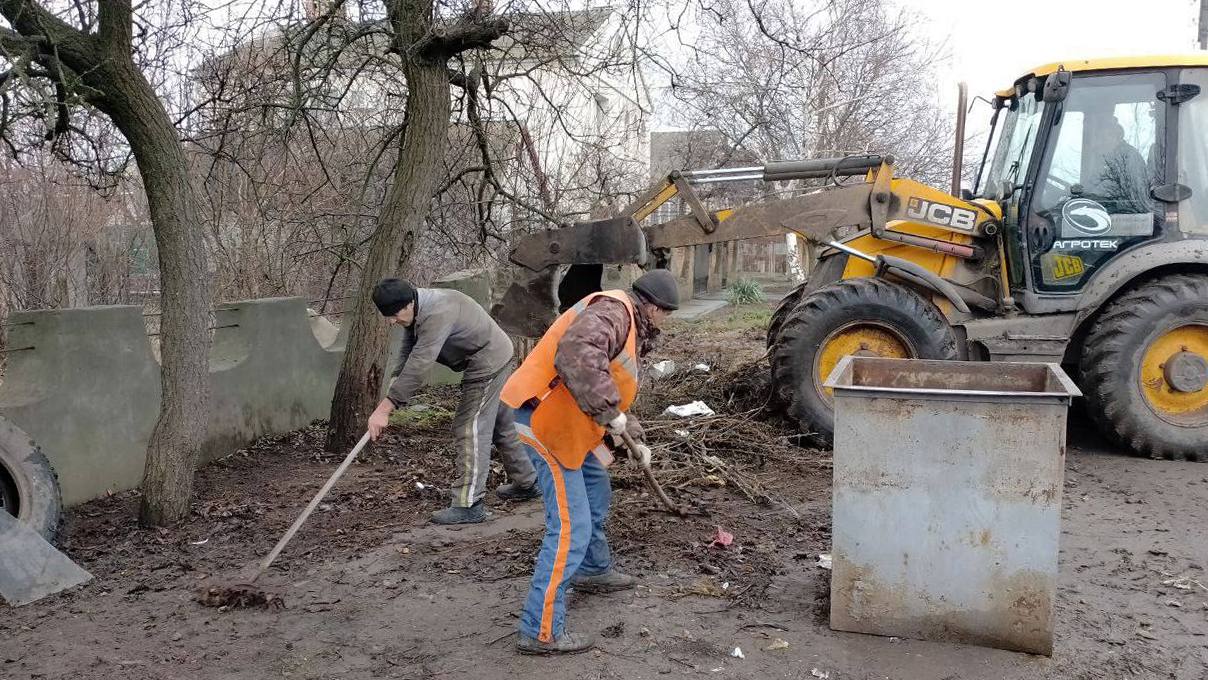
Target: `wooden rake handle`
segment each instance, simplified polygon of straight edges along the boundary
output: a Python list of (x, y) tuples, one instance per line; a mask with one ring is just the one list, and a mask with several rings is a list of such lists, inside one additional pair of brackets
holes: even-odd
[(336, 483), (343, 475), (370, 440), (370, 435), (367, 431), (348, 455), (281, 538), (260, 564), (256, 574), (250, 579), (253, 583), (268, 569)]
[(638, 460), (647, 483), (657, 496), (662, 504), (669, 512), (682, 517), (688, 514), (681, 508), (674, 504), (664, 491), (660, 484), (654, 476), (649, 463), (643, 460), (639, 453), (638, 445), (627, 432), (622, 432), (620, 436), (628, 449), (633, 460)]

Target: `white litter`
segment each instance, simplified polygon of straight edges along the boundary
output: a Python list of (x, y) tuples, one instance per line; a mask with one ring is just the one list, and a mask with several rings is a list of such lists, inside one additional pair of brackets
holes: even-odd
[(688, 417), (703, 416), (707, 417), (715, 415), (714, 411), (702, 401), (694, 401), (687, 404), (667, 407), (664, 413), (680, 417)]
[(773, 651), (785, 649), (788, 649), (790, 646), (788, 642), (780, 638), (775, 638), (773, 642), (763, 649), (766, 651)]
[(741, 659), (745, 659), (745, 656), (743, 652), (740, 647), (735, 647), (729, 656)]
[(424, 484), (418, 481), (414, 483), (417, 490), (423, 490), (426, 488)]
[(821, 671), (816, 668), (811, 670), (811, 675), (822, 680), (828, 680), (830, 676), (829, 672)]
[(670, 360), (663, 360), (650, 365), (649, 370), (650, 376), (654, 379), (664, 378), (674, 373), (676, 369), (676, 365), (674, 361)]
[(690, 436), (690, 432), (687, 430), (675, 429), (674, 433), (681, 438), (687, 438)]
[(729, 582), (724, 582), (721, 587), (723, 591), (728, 590), (729, 586), (730, 586)]
[(693, 365), (692, 370), (698, 372), (706, 372), (706, 373), (711, 371), (711, 367), (707, 364), (701, 363)]
[(190, 542), (190, 545), (198, 546), (206, 544), (211, 539), (208, 538), (198, 541)]
[(819, 554), (817, 558), (817, 566), (823, 569), (831, 570), (833, 565), (832, 555), (825, 553), (823, 554)]
[(1208, 593), (1208, 586), (1188, 576), (1183, 576), (1164, 580), (1161, 584), (1165, 586), (1172, 586), (1175, 588), (1183, 590), (1192, 590), (1194, 585)]

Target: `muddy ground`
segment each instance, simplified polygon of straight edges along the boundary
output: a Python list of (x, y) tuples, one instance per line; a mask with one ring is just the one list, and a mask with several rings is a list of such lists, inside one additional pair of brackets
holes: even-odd
[[(601, 635), (599, 649), (577, 657), (546, 659), (517, 656), (512, 649), (517, 613), (541, 531), (540, 502), (512, 504), (493, 501), (491, 522), (455, 530), (426, 525), (427, 514), (446, 503), (442, 487), (451, 476), (446, 413), (452, 395), (438, 392), (350, 471), (264, 580), (284, 598), (286, 609), (222, 610), (199, 605), (194, 597), (206, 585), (245, 576), (337, 464), (340, 456), (322, 453), (318, 427), (261, 443), (202, 469), (192, 518), (173, 529), (146, 530), (132, 522), (138, 497), (123, 493), (70, 511), (61, 543), (97, 580), (81, 589), (21, 609), (0, 607), (0, 678), (314, 678), (654, 678), (658, 677), (974, 679), (1007, 678), (1205, 678), (1208, 668), (1208, 465), (1139, 460), (1112, 451), (1075, 418), (1068, 461), (1055, 650), (1052, 659), (968, 646), (835, 633), (827, 629), (828, 573), (815, 564), (829, 544), (829, 452), (793, 446), (779, 425), (750, 418), (763, 397), (750, 362), (759, 356), (766, 308), (735, 315), (727, 310), (701, 322), (674, 325), (655, 359), (673, 357), (684, 367), (703, 359), (713, 371), (684, 376), (647, 391), (641, 411), (649, 416), (688, 394), (706, 394), (723, 417), (685, 428), (650, 416), (646, 422), (666, 456), (660, 474), (676, 498), (709, 514), (680, 519), (658, 510), (631, 470), (618, 469), (611, 537), (620, 566), (644, 581), (635, 592), (603, 596), (571, 596), (571, 628)], [(729, 548), (709, 547), (718, 525), (736, 537)], [(706, 454), (726, 461), (712, 468)], [(746, 658), (729, 656), (737, 645)]]

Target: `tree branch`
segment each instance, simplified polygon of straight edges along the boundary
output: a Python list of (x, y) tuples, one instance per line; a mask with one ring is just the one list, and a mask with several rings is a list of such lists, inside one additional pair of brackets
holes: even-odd
[(411, 51), (420, 59), (429, 63), (444, 64), (453, 56), (472, 49), (489, 47), (493, 41), (503, 36), (509, 30), (509, 21), (501, 17), (484, 18), (479, 20), (463, 18), (454, 23), (446, 26), (434, 26), (429, 33), (412, 46)]
[(434, 197), (438, 197), (447, 191), (455, 184), (468, 174), (486, 171), (486, 166), (478, 165), (480, 166), (472, 166), (464, 168), (447, 179), (445, 183), (434, 192)]
[(58, 51), (58, 56), (64, 59), (69, 67), (78, 72), (87, 71), (97, 60), (92, 37), (73, 27), (50, 12), (33, 0), (0, 0), (0, 15), (7, 19), (14, 30), (28, 42), (37, 42), (39, 58), (53, 54), (54, 49)]

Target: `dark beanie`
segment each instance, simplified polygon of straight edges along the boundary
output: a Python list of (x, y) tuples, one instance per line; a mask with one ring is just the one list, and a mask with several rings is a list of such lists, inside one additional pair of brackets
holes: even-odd
[(372, 297), (374, 303), (383, 316), (394, 316), (414, 300), (416, 296), (416, 290), (413, 285), (406, 281), (395, 278), (388, 278), (378, 282), (373, 290)]
[(679, 296), (678, 284), (675, 278), (667, 269), (655, 269), (644, 274), (633, 282), (632, 289), (644, 300), (665, 310), (678, 310)]

